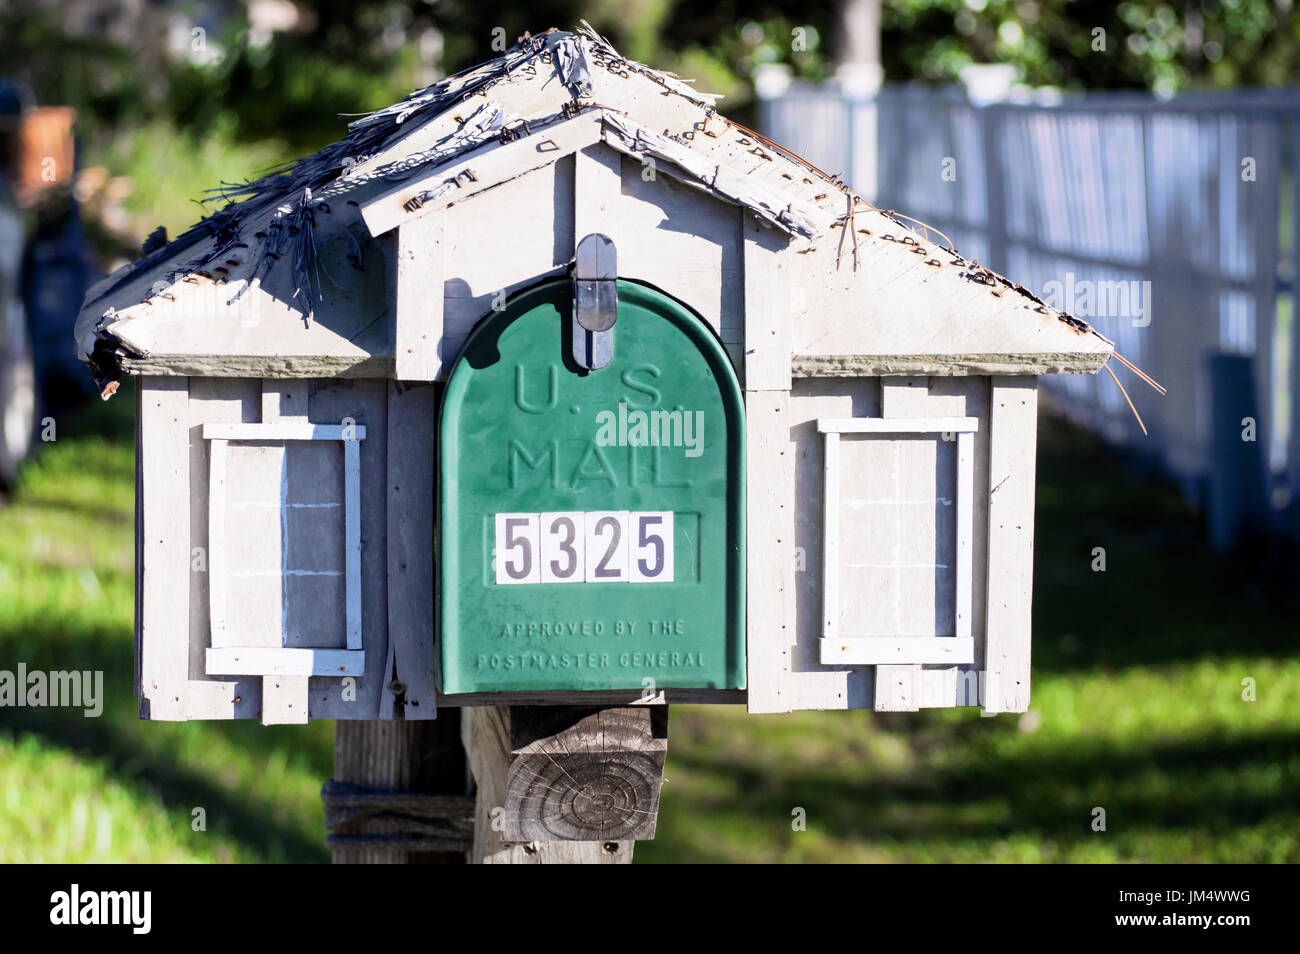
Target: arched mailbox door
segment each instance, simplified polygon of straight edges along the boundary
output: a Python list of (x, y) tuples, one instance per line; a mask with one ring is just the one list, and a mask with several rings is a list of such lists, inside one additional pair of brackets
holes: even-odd
[(738, 383), (725, 353), (708, 328), (686, 307), (651, 287), (619, 280), (610, 362), (597, 370), (581, 370), (573, 363), (569, 328), (574, 286), (557, 279), (524, 292), (474, 330), (450, 376), (441, 413), (439, 483), (440, 680), (444, 692), (744, 687), (744, 496), (743, 412)]

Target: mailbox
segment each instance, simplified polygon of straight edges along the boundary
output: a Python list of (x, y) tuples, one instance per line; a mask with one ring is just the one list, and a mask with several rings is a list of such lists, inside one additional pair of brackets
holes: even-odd
[(874, 208), (793, 152), (725, 119), (711, 95), (618, 55), (602, 38), (585, 30), (529, 36), (499, 57), (352, 122), (341, 143), (229, 193), (237, 201), (90, 289), (76, 327), (78, 346), (106, 397), (125, 375), (138, 375), (136, 691), (147, 719), (261, 718), (265, 722), (436, 718), (439, 706), (581, 705), (631, 701), (650, 688), (659, 702), (745, 703), (753, 713), (855, 708), (894, 710), (978, 705), (990, 712), (1024, 712), (1029, 704), (1037, 376), (1100, 371), (1115, 349), (1103, 335), (952, 249), (907, 218)]
[(608, 332), (613, 355), (596, 371), (575, 364), (572, 345), (573, 285), (562, 280), (547, 282), (516, 297), (473, 332), (449, 378), (441, 411), (438, 535), (439, 539), (441, 683), (444, 692), (653, 688), (742, 688), (744, 680), (743, 417), (738, 384), (722, 346), (698, 317), (681, 304), (647, 285), (617, 281), (617, 322)]

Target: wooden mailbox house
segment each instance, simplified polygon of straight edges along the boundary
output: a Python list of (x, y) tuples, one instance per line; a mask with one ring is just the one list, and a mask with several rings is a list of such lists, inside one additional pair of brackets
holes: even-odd
[[(92, 288), (77, 326), (78, 342), (107, 396), (123, 374), (138, 375), (137, 674), (143, 716), (154, 719), (433, 719), (439, 706), (681, 700), (747, 702), (750, 711), (978, 706), (992, 712), (1024, 711), (1028, 700), (1037, 374), (1099, 371), (1113, 346), (1089, 327), (854, 196), (840, 181), (716, 113), (712, 97), (622, 57), (593, 32), (551, 32), (351, 124), (346, 139), (273, 175), (225, 192), (237, 201)], [(646, 420), (663, 423), (662, 442), (637, 432)]]

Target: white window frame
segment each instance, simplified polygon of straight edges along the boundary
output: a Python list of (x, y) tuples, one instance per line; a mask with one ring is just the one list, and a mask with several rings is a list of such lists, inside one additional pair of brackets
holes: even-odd
[[(973, 467), (973, 435), (978, 429), (978, 417), (936, 417), (932, 418), (818, 418), (818, 429), (824, 436), (823, 602), (820, 659), (823, 664), (848, 665), (931, 664), (974, 664), (974, 642), (971, 632)], [(954, 636), (864, 637), (838, 633), (839, 593), (839, 549), (840, 483), (839, 440), (841, 434), (901, 435), (956, 434), (956, 518)]]
[[(284, 421), (267, 423), (205, 423), (202, 436), (209, 442), (209, 541), (208, 568), (210, 623), (214, 643), (222, 642), (207, 649), (205, 670), (209, 675), (362, 676), (364, 672), (361, 623), (360, 508), (360, 469), (359, 442), (365, 438), (365, 425), (327, 425)], [(344, 488), (346, 649), (319, 649), (292, 647), (242, 647), (225, 645), (226, 621), (225, 534), (227, 450), (230, 441), (341, 441), (344, 453)]]

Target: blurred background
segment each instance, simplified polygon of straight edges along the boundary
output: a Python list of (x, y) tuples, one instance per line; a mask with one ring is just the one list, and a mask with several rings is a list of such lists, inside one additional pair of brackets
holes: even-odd
[[(365, 113), (500, 51), (493, 41), (587, 20), (627, 55), (726, 95), (720, 111), (791, 148), (881, 205), (925, 221), (931, 234), (1095, 325), (1170, 392), (1164, 397), (1126, 377), (1143, 429), (1109, 376), (1044, 378), (1036, 536), (1033, 707), (1026, 715), (983, 718), (974, 710), (749, 717), (740, 707), (675, 707), (657, 839), (636, 846), (638, 861), (1300, 861), (1300, 382), (1293, 298), (1300, 251), (1300, 89), (1286, 87), (1300, 55), (1300, 22), (1289, 0), (1194, 0), (1190, 3), (944, 0), (737, 3), (645, 0), (476, 4), (454, 0), (307, 3), (294, 0), (0, 0), (0, 669), (102, 669), (106, 699), (99, 719), (66, 709), (0, 708), (0, 861), (327, 861), (319, 787), (332, 773), (333, 723), (296, 727), (138, 722), (132, 692), (134, 397), (99, 403), (74, 355), (72, 322), (87, 284), (134, 257), (156, 225), (175, 235), (209, 211), (204, 190), (244, 179), (343, 136), (341, 113)], [(1094, 807), (1106, 808), (1106, 831), (1093, 830)], [(206, 831), (192, 830), (195, 807), (205, 808)], [(806, 810), (806, 831), (792, 830), (794, 809)]]

